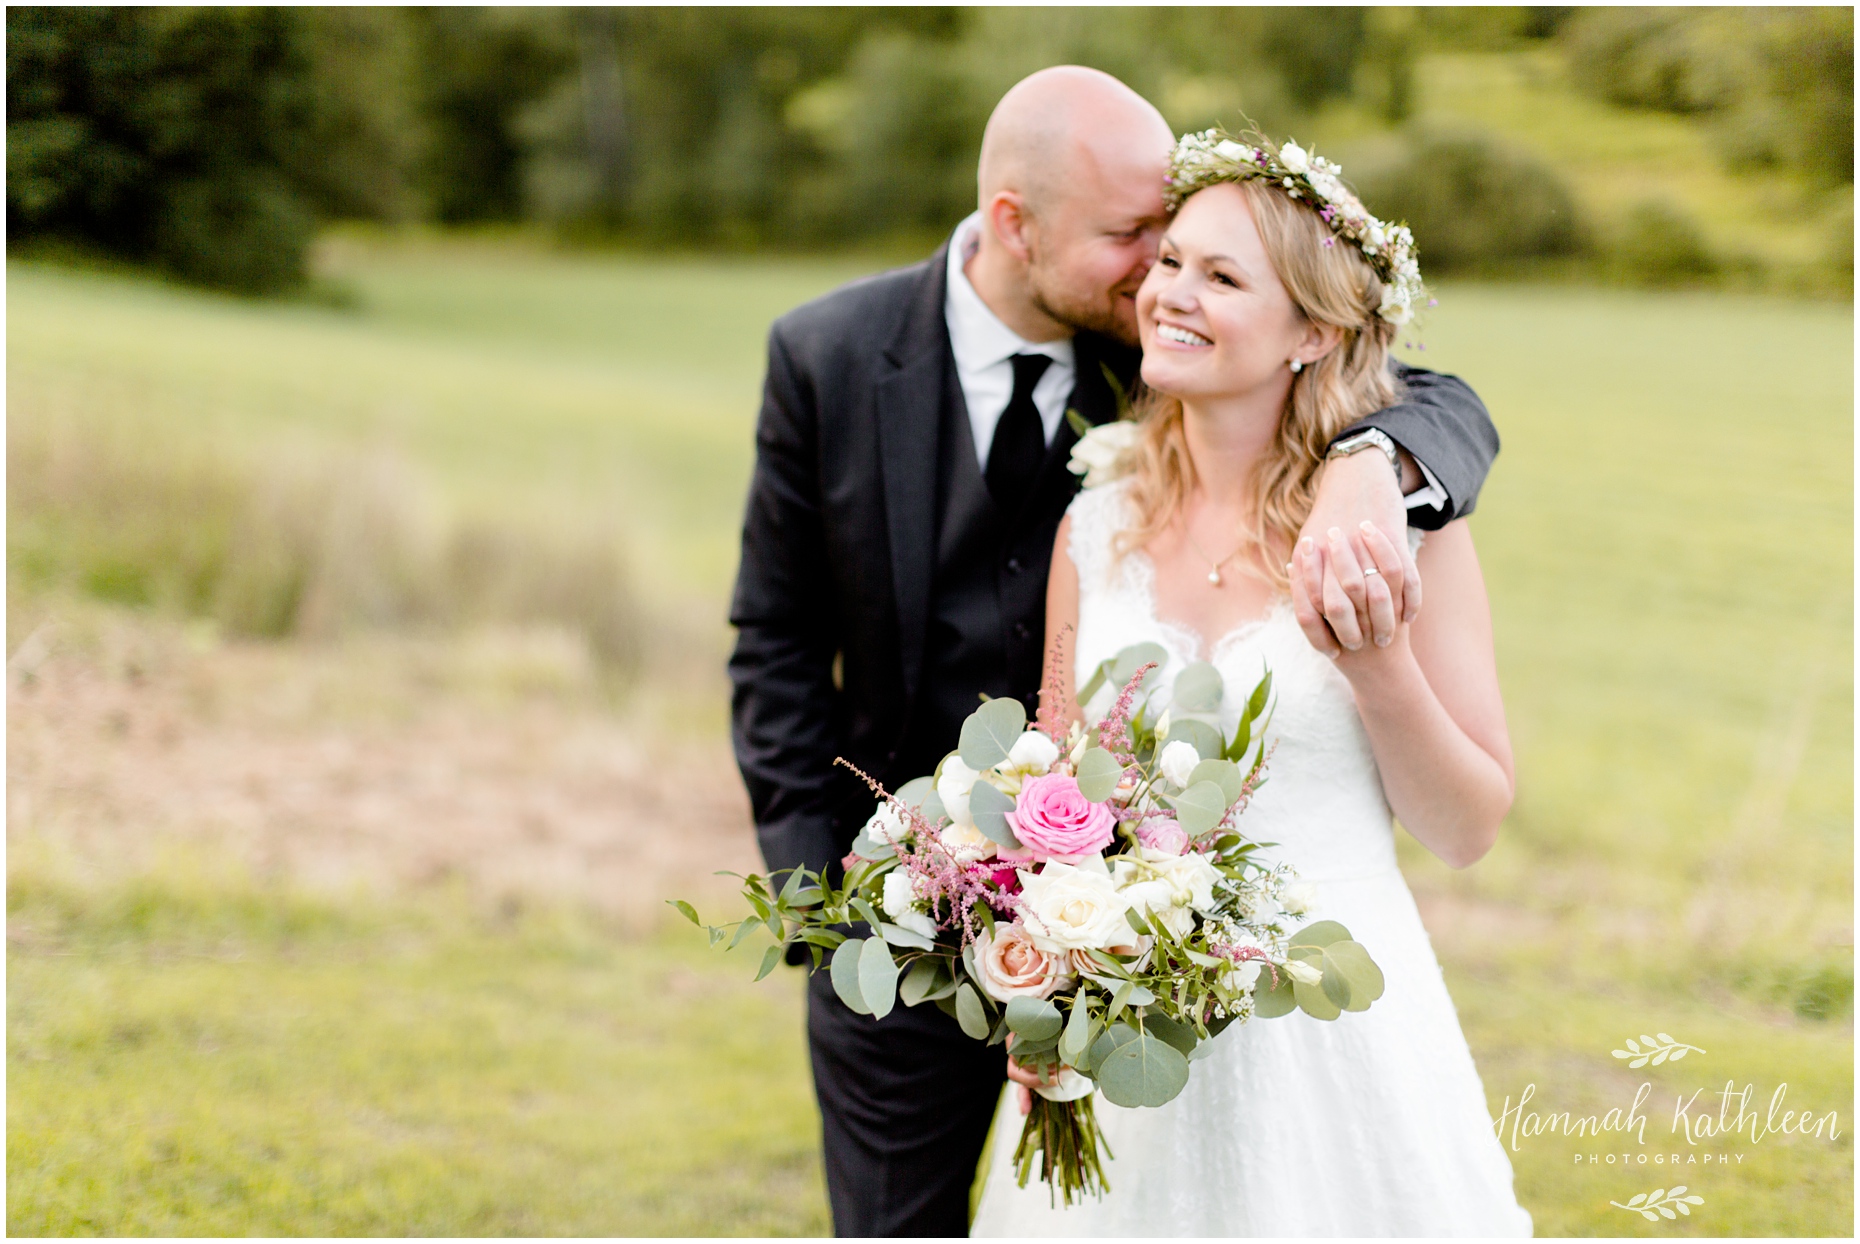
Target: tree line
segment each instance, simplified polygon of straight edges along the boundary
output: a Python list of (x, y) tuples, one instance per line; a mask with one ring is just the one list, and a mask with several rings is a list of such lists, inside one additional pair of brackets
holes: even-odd
[[(1397, 125), (1413, 108), (1415, 56), (1427, 48), (1564, 40), (1581, 86), (1614, 104), (1708, 116), (1724, 129), (1727, 157), (1830, 183), (1852, 182), (1852, 10), (1455, 9), (367, 8), (96, 8), (19, 6), (7, 9), (7, 219), (10, 245), (71, 246), (141, 262), (205, 285), (263, 293), (302, 282), (307, 246), (322, 221), (538, 222), (570, 236), (693, 246), (824, 247), (935, 235), (972, 205), (975, 150), (986, 114), (1009, 84), (1041, 65), (1071, 61), (1104, 67), (1156, 101), (1179, 130), (1247, 117), (1282, 130), (1337, 97), (1354, 96)], [(1382, 177), (1395, 216), (1482, 194), (1501, 212), (1537, 203), (1537, 221), (1493, 220), (1429, 253), (1448, 266), (1474, 266), (1523, 248), (1550, 255), (1582, 245), (1575, 210), (1548, 171), (1488, 143), (1421, 137), (1410, 165)]]

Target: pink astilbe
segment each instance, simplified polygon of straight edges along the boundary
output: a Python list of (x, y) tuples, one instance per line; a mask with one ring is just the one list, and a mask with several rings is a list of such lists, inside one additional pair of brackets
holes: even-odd
[(1158, 663), (1150, 662), (1140, 667), (1125, 685), (1117, 699), (1099, 725), (1099, 744), (1121, 764), (1127, 768), (1136, 762), (1129, 731), (1130, 714), (1137, 693), (1148, 672), (1156, 668)]
[(1065, 660), (1069, 640), (1074, 629), (1071, 623), (1064, 623), (1056, 635), (1048, 653), (1044, 683), (1039, 692), (1040, 706), (1037, 721), (1039, 728), (1058, 746), (1063, 750), (1075, 710), (1070, 695), (1064, 690), (1070, 683)]
[[(993, 911), (1011, 915), (1018, 907), (1018, 899), (995, 888), (993, 865), (989, 861), (963, 862), (942, 843), (939, 832), (917, 808), (907, 804), (885, 789), (883, 785), (843, 758), (836, 758), (835, 763), (850, 770), (903, 818), (910, 831), (909, 843), (894, 844), (899, 864), (912, 874), (914, 892), (928, 902), (939, 928), (960, 930), (962, 946), (970, 945), (982, 929), (973, 909), (977, 902), (987, 903)], [(947, 906), (947, 914), (938, 909)]]

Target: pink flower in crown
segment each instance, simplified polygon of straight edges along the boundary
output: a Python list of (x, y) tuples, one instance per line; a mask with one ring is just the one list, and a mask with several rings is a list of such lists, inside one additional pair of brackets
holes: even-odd
[(1173, 816), (1157, 815), (1147, 818), (1138, 825), (1135, 832), (1141, 845), (1173, 855), (1181, 855), (1187, 848), (1189, 839), (1187, 834)]
[(1036, 859), (1075, 863), (1102, 850), (1114, 837), (1115, 817), (1107, 805), (1086, 800), (1073, 777), (1062, 774), (1051, 774), (1024, 781), (1014, 810), (1006, 815), (1017, 837)]

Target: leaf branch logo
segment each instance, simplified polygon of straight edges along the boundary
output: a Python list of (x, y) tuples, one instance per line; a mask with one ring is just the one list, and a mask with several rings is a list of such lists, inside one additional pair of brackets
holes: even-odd
[(1663, 1218), (1674, 1221), (1678, 1215), (1689, 1215), (1691, 1206), (1703, 1204), (1703, 1198), (1695, 1194), (1686, 1196), (1687, 1186), (1681, 1185), (1669, 1189), (1659, 1189), (1635, 1196), (1626, 1204), (1610, 1201), (1612, 1206), (1640, 1214), (1647, 1220), (1656, 1222)]
[(1629, 1068), (1639, 1068), (1647, 1065), (1658, 1066), (1668, 1061), (1678, 1061), (1688, 1052), (1706, 1053), (1703, 1049), (1679, 1042), (1663, 1031), (1655, 1036), (1641, 1035), (1638, 1042), (1632, 1038), (1626, 1039), (1624, 1043), (1627, 1048), (1612, 1050), (1613, 1056), (1618, 1059), (1627, 1059)]

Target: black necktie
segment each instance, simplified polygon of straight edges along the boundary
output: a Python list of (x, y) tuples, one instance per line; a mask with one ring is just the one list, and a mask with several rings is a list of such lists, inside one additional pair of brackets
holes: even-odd
[(1034, 388), (1053, 359), (1043, 354), (1017, 354), (1010, 359), (1014, 372), (1013, 393), (994, 430), (985, 475), (988, 488), (1000, 511), (1010, 515), (1016, 513), (1033, 486), (1047, 453), (1043, 422), (1033, 399)]

